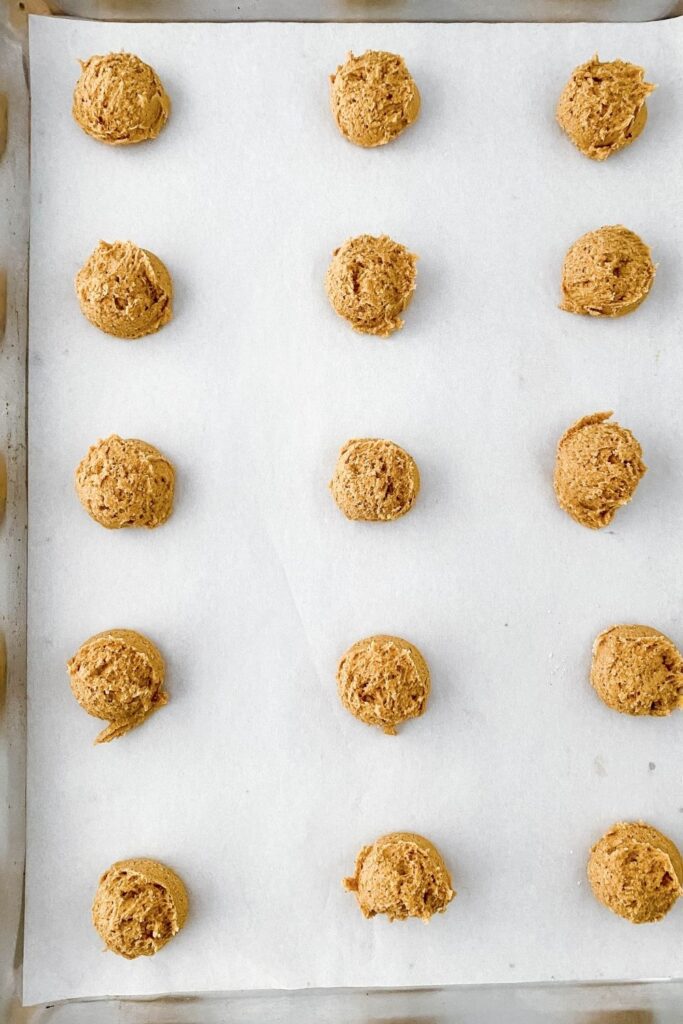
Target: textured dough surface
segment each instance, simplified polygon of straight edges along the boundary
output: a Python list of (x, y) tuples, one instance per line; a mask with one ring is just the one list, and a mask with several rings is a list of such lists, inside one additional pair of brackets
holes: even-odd
[(575, 314), (613, 318), (633, 312), (647, 297), (654, 281), (656, 269), (648, 246), (633, 232), (621, 225), (605, 226), (581, 236), (570, 248), (565, 258), (562, 276), (562, 309)]
[(433, 844), (420, 835), (406, 832), (397, 832), (380, 837), (371, 845), (363, 847), (357, 856), (354, 876), (344, 879), (344, 887), (355, 894), (360, 910), (367, 919), (384, 913), (391, 921), (417, 917), (426, 922), (436, 913), (444, 912), (455, 895), (448, 870), (439, 852)]
[(656, 87), (644, 81), (644, 68), (622, 61), (600, 62), (597, 56), (575, 68), (560, 97), (557, 109), (557, 121), (570, 139), (583, 154), (594, 160), (602, 161), (632, 143), (644, 128), (647, 118), (646, 98)]
[(188, 896), (183, 882), (171, 869), (156, 861), (144, 857), (115, 862), (101, 877), (92, 907), (92, 921), (108, 949), (127, 959), (155, 955), (183, 926), (188, 914)]
[(613, 415), (610, 411), (591, 414), (577, 421), (563, 434), (558, 443), (554, 475), (554, 488), (560, 506), (578, 523), (593, 529), (603, 528), (611, 522), (618, 508), (629, 502), (647, 468), (643, 462), (641, 446), (630, 431), (616, 423), (605, 422)]
[(665, 716), (683, 705), (683, 662), (680, 652), (669, 638), (651, 627), (639, 625), (616, 625), (599, 634), (594, 643), (591, 671), (591, 684), (605, 704), (617, 711), (631, 715)]
[(401, 315), (411, 301), (416, 285), (416, 266), (417, 256), (387, 236), (362, 235), (348, 240), (334, 252), (325, 279), (326, 290), (332, 306), (338, 315), (346, 319), (356, 332), (386, 337), (404, 325)]
[(417, 119), (420, 108), (420, 97), (418, 89), (401, 56), (383, 51), (367, 51), (359, 57), (349, 54), (347, 61), (330, 76), (330, 97), (333, 114), (340, 132), (350, 141), (362, 147), (376, 147), (392, 141)]
[(393, 442), (382, 439), (351, 439), (341, 447), (330, 488), (334, 499), (341, 511), (351, 520), (376, 521), (390, 521), (399, 518), (411, 509), (419, 493), (420, 481), (417, 465), (409, 454)]
[(96, 743), (103, 743), (119, 737), (143, 722), (149, 714), (167, 703), (168, 697), (163, 688), (165, 673), (164, 661), (156, 646), (146, 637), (132, 630), (114, 629), (91, 636), (67, 663), (72, 693), (80, 705), (92, 716), (110, 723), (96, 738)]
[(124, 439), (115, 434), (92, 445), (76, 470), (76, 489), (79, 499), (90, 516), (103, 526), (112, 529), (136, 526), (154, 528), (164, 523), (172, 512), (175, 476), (172, 464), (152, 445), (137, 439)]
[(682, 893), (683, 865), (679, 851), (671, 840), (653, 827), (641, 822), (618, 822), (591, 849), (587, 872), (593, 892), (597, 899), (616, 914), (636, 924), (657, 921), (665, 916)]
[(81, 73), (74, 90), (72, 112), (74, 118), (87, 134), (97, 140), (113, 145), (126, 145), (156, 138), (166, 123), (170, 112), (170, 101), (156, 72), (136, 56), (128, 53), (111, 53), (107, 55), (94, 55), (81, 63)]
[(75, 280), (76, 291), (83, 314), (92, 324), (107, 334), (126, 340), (134, 340), (156, 332), (172, 319), (173, 286), (168, 270), (157, 256), (131, 242), (119, 242), (109, 243), (101, 241), (78, 273)]
[(412, 718), (421, 716), (425, 712), (430, 690), (430, 676), (428, 667), (419, 650), (411, 643), (399, 637), (387, 635), (375, 635), (356, 642), (342, 655), (337, 672), (338, 693), (343, 706), (359, 720), (369, 725), (381, 727), (386, 734), (396, 734), (396, 726)]

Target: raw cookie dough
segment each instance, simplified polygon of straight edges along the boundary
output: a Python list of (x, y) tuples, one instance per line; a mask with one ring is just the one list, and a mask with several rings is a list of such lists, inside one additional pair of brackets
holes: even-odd
[(354, 876), (344, 880), (344, 887), (355, 894), (361, 911), (367, 919), (385, 913), (391, 921), (417, 916), (427, 923), (434, 913), (444, 912), (455, 895), (448, 870), (439, 852), (433, 844), (420, 835), (406, 832), (397, 832), (380, 837), (371, 845), (363, 847), (357, 857)]
[(599, 634), (594, 643), (590, 678), (592, 685), (605, 704), (619, 712), (632, 715), (666, 716), (683, 705), (683, 660), (679, 651), (670, 639), (652, 627), (639, 625), (615, 625)]
[(565, 258), (562, 276), (562, 310), (583, 315), (614, 318), (633, 312), (646, 298), (653, 284), (656, 269), (651, 257), (650, 248), (633, 232), (621, 225), (601, 227), (580, 237), (570, 248)]
[(387, 635), (375, 635), (359, 641), (352, 645), (341, 658), (337, 672), (338, 693), (343, 706), (363, 723), (382, 728), (385, 733), (392, 735), (396, 734), (396, 726), (412, 718), (421, 716), (425, 710), (430, 691), (430, 676), (428, 667), (419, 650), (409, 642), (399, 637)]
[(385, 338), (405, 324), (400, 315), (407, 307), (412, 298), (416, 283), (416, 266), (417, 256), (387, 236), (362, 235), (348, 240), (334, 252), (326, 275), (325, 286), (330, 302), (337, 314), (347, 320), (355, 331)]
[(172, 464), (152, 445), (137, 439), (124, 439), (115, 434), (92, 445), (75, 471), (76, 489), (79, 499), (90, 516), (103, 526), (110, 529), (136, 526), (154, 528), (165, 522), (172, 513), (175, 473)]
[(330, 488), (335, 502), (348, 519), (368, 521), (391, 521), (403, 516), (412, 508), (420, 489), (420, 480), (417, 465), (407, 452), (391, 441), (380, 439), (351, 439), (341, 447)]
[(671, 840), (653, 827), (641, 822), (630, 823), (618, 822), (591, 849), (587, 871), (589, 880), (595, 897), (616, 914), (635, 924), (658, 921), (666, 915), (683, 891), (683, 864), (679, 851)]
[(340, 132), (350, 141), (362, 147), (374, 147), (386, 144), (398, 136), (417, 119), (420, 108), (420, 93), (401, 56), (387, 52), (370, 50), (356, 58), (351, 52), (346, 62), (338, 67), (336, 72), (330, 76), (331, 89), (330, 96), (333, 114)]
[(136, 858), (115, 862), (101, 877), (92, 907), (92, 921), (108, 949), (127, 959), (154, 955), (184, 926), (188, 911), (188, 896), (183, 882), (171, 869), (152, 859)]
[(581, 152), (592, 159), (601, 161), (632, 143), (644, 128), (647, 118), (646, 98), (656, 87), (644, 81), (644, 68), (619, 60), (601, 63), (596, 54), (591, 60), (575, 68), (561, 95), (556, 114), (558, 123)]
[(130, 242), (108, 243), (101, 240), (75, 278), (76, 293), (84, 316), (96, 327), (108, 334), (122, 339), (133, 340), (156, 332), (172, 319), (173, 284), (167, 269), (156, 255)]
[(103, 743), (119, 737), (142, 723), (149, 714), (167, 703), (168, 697), (163, 689), (165, 670), (163, 658), (154, 644), (144, 636), (132, 630), (114, 629), (91, 636), (67, 663), (72, 693), (78, 702), (90, 715), (110, 723), (96, 738), (95, 743)]
[(111, 53), (107, 55), (95, 55), (80, 63), (82, 70), (74, 91), (72, 113), (74, 118), (87, 134), (99, 141), (114, 145), (126, 145), (156, 138), (164, 126), (170, 113), (170, 101), (156, 72), (136, 56), (128, 53)]
[(611, 522), (618, 508), (629, 502), (647, 468), (642, 461), (642, 449), (632, 433), (615, 422), (606, 422), (612, 414), (608, 411), (595, 413), (582, 418), (565, 431), (558, 443), (554, 475), (554, 488), (560, 506), (578, 523), (593, 529), (603, 528)]

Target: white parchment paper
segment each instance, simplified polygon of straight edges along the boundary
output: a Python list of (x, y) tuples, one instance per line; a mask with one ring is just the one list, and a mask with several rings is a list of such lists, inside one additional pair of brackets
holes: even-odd
[[(683, 842), (681, 718), (638, 720), (616, 715), (598, 702), (587, 681), (592, 639), (613, 622), (650, 622), (683, 644), (683, 339), (683, 192), (683, 29), (679, 22), (626, 26), (92, 24), (40, 18), (31, 25), (32, 151), (28, 856), (24, 996), (26, 1003), (79, 996), (307, 986), (398, 986), (681, 975), (682, 907), (657, 926), (631, 927), (596, 904), (584, 879), (588, 847), (613, 820), (643, 817)], [(168, 659), (169, 706), (122, 740), (96, 749), (97, 724), (71, 698), (64, 662), (89, 634), (115, 625), (139, 629), (155, 639)], [(580, 415), (608, 408), (639, 437), (650, 469), (633, 502), (601, 533), (581, 529), (556, 507), (550, 480), (557, 437)], [(179, 476), (172, 521), (158, 531), (104, 531), (86, 516), (73, 493), (73, 470), (90, 443), (112, 432), (147, 439), (172, 457)], [(73, 276), (99, 239), (132, 239), (166, 261), (176, 284), (176, 319), (156, 337), (129, 344), (101, 334), (82, 319), (73, 290)], [(99, 873), (116, 859), (142, 855), (164, 860), (187, 880), (192, 912), (184, 931), (155, 958), (128, 962), (104, 952), (89, 919)], [(641, 62), (658, 88), (643, 138), (604, 166), (582, 158), (554, 124), (554, 103), (572, 67), (595, 53)], [(432, 923), (365, 921), (341, 884), (360, 846), (388, 830), (420, 831), (437, 842), (452, 870), (458, 898)], [(321, 282), (333, 247), (361, 232), (388, 233), (420, 254), (417, 292), (404, 330), (387, 342), (355, 334), (330, 311)], [(174, 102), (169, 126), (154, 144), (112, 150), (85, 137), (69, 115), (78, 57), (129, 48), (156, 67)], [(392, 739), (359, 724), (338, 706), (335, 663), (348, 644), (375, 631), (402, 634), (421, 646), (433, 672), (433, 697), (427, 714)], [(660, 266), (652, 295), (638, 313), (614, 323), (574, 317), (557, 310), (564, 251), (584, 231), (621, 221), (644, 237)], [(423, 95), (422, 118), (398, 143), (363, 152), (340, 138), (328, 110), (327, 76), (351, 49), (383, 48), (403, 53)], [(407, 448), (419, 462), (424, 488), (414, 511), (394, 524), (352, 524), (338, 512), (326, 489), (340, 444), (352, 436), (387, 436)]]

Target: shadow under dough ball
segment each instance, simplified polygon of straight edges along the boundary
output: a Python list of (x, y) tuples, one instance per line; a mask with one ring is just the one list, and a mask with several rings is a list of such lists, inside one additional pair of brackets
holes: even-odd
[(608, 411), (595, 413), (582, 418), (567, 429), (558, 442), (554, 474), (554, 487), (559, 506), (579, 524), (594, 529), (599, 529), (609, 525), (618, 509), (630, 501), (647, 468), (643, 462), (641, 446), (631, 432), (615, 422), (607, 422), (613, 413)]
[(338, 507), (348, 519), (366, 521), (392, 521), (404, 515), (412, 508), (420, 489), (419, 471), (413, 458), (403, 449), (391, 441), (380, 439), (353, 439), (346, 442), (340, 450), (330, 488), (333, 497)]
[(92, 56), (81, 64), (81, 74), (74, 89), (72, 111), (73, 117), (83, 130), (94, 139), (112, 145), (128, 145), (156, 138), (166, 124), (170, 111), (170, 101), (156, 72), (135, 55), (121, 52)]
[(387, 635), (375, 635), (359, 641), (352, 645), (341, 658), (337, 672), (338, 693), (342, 704), (351, 714), (366, 724), (379, 727), (387, 734), (396, 735), (396, 727), (409, 719), (421, 716), (425, 712), (430, 691), (430, 676), (428, 667), (420, 651), (411, 643), (399, 637)]
[(168, 696), (163, 689), (165, 670), (163, 658), (154, 644), (144, 636), (132, 630), (114, 629), (96, 634), (84, 642), (67, 664), (71, 689), (76, 700), (89, 715), (110, 722), (94, 741), (99, 744), (118, 738), (142, 723), (151, 713), (168, 703)]
[(405, 324), (400, 315), (410, 303), (416, 286), (416, 268), (417, 256), (387, 236), (362, 235), (348, 240), (334, 252), (326, 275), (325, 286), (330, 303), (337, 314), (346, 320), (357, 332), (386, 338)]
[(428, 840), (418, 834), (407, 832), (396, 832), (382, 836), (370, 845), (362, 848), (356, 859), (354, 876), (344, 879), (344, 887), (355, 894), (360, 910), (367, 919), (383, 913), (392, 921), (415, 917), (427, 922), (435, 913), (443, 913), (456, 895), (449, 872), (438, 849)]
[(75, 287), (82, 313), (95, 326), (106, 334), (127, 340), (135, 340), (156, 332), (172, 319), (173, 284), (168, 270), (156, 255), (130, 242), (108, 243), (101, 240), (75, 278)]
[(596, 899), (617, 915), (635, 924), (659, 921), (667, 914), (682, 893), (683, 865), (679, 851), (671, 840), (653, 827), (641, 822), (620, 822), (611, 827), (591, 849), (587, 869), (588, 879)]
[(172, 513), (175, 475), (173, 465), (152, 445), (137, 439), (124, 439), (115, 434), (92, 445), (76, 470), (76, 490), (80, 501), (90, 516), (101, 525), (109, 529), (132, 527), (154, 528), (164, 523)]
[(654, 281), (656, 268), (652, 260), (650, 248), (633, 232), (621, 225), (603, 227), (583, 235), (571, 246), (564, 260), (562, 276), (562, 296), (561, 309), (575, 314), (611, 318), (622, 316), (635, 311), (648, 295)]
[(647, 119), (646, 99), (656, 87), (644, 81), (644, 68), (619, 60), (602, 63), (596, 54), (591, 60), (575, 68), (560, 97), (556, 114), (558, 123), (577, 148), (586, 156), (600, 162), (629, 145), (641, 134)]
[(114, 863), (101, 877), (92, 907), (92, 921), (108, 950), (130, 960), (143, 956), (153, 956), (180, 931), (186, 920), (188, 912), (188, 895), (182, 880), (169, 868), (153, 859), (135, 858)]
[(400, 55), (382, 51), (369, 51), (356, 58), (351, 52), (347, 60), (330, 78), (330, 97), (333, 116), (342, 135), (351, 142), (366, 148), (384, 145), (396, 138), (417, 119), (420, 108), (420, 95), (416, 84)]
[(593, 688), (606, 705), (619, 712), (631, 715), (665, 716), (683, 705), (683, 662), (680, 652), (668, 637), (649, 626), (637, 625), (615, 625), (599, 634), (594, 642), (590, 678)]

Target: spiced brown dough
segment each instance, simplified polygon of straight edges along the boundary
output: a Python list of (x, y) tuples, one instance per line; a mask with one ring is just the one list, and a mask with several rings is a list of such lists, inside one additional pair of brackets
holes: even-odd
[(106, 55), (95, 55), (81, 62), (81, 73), (74, 90), (72, 112), (74, 118), (84, 131), (94, 139), (112, 145), (128, 145), (156, 138), (166, 123), (170, 112), (170, 101), (156, 72), (139, 58), (132, 54), (119, 52)]
[(125, 340), (135, 340), (155, 332), (172, 320), (173, 284), (167, 268), (155, 254), (139, 247), (130, 241), (109, 243), (101, 241), (76, 276), (75, 287), (82, 312), (91, 323), (105, 333)]
[(683, 891), (683, 864), (679, 851), (671, 840), (653, 827), (642, 822), (620, 822), (611, 827), (591, 849), (588, 863), (587, 874), (595, 897), (617, 915), (635, 924), (659, 921), (666, 915)]
[(619, 60), (602, 63), (596, 54), (591, 60), (575, 68), (560, 97), (556, 114), (558, 123), (577, 148), (589, 158), (601, 161), (629, 145), (641, 134), (647, 119), (646, 99), (656, 87), (644, 81), (645, 72), (642, 67)]
[(108, 529), (139, 527), (154, 528), (164, 523), (172, 513), (175, 475), (173, 465), (154, 446), (137, 439), (124, 439), (115, 434), (93, 445), (77, 467), (75, 477), (77, 494), (83, 506), (93, 519)]
[(428, 667), (420, 651), (411, 643), (399, 637), (387, 635), (375, 635), (358, 641), (347, 650), (340, 660), (337, 672), (338, 693), (343, 706), (363, 723), (381, 728), (386, 734), (394, 735), (398, 725), (412, 718), (421, 716), (425, 711), (430, 691), (430, 676)]
[(408, 453), (393, 442), (383, 439), (364, 439), (350, 439), (341, 448), (330, 487), (332, 495), (339, 508), (348, 519), (368, 521), (392, 521), (406, 514), (412, 507), (419, 493), (420, 483), (419, 473), (416, 463)]
[(334, 252), (325, 279), (326, 290), (333, 309), (358, 332), (386, 338), (404, 325), (401, 315), (411, 301), (416, 285), (416, 266), (417, 256), (387, 236), (362, 235), (348, 240)]
[(626, 315), (639, 307), (648, 295), (654, 281), (656, 268), (652, 260), (650, 248), (633, 232), (621, 225), (605, 226), (581, 236), (570, 248), (565, 258), (562, 275), (562, 310), (576, 314), (612, 318)]
[(647, 468), (643, 462), (641, 446), (631, 432), (614, 422), (607, 422), (613, 413), (606, 411), (585, 416), (572, 425), (561, 437), (557, 447), (554, 477), (554, 489), (560, 506), (579, 524), (594, 529), (603, 528), (611, 522), (617, 510), (630, 501)]
[(101, 877), (92, 907), (92, 921), (108, 949), (127, 959), (154, 955), (184, 926), (188, 912), (188, 895), (182, 880), (168, 867), (152, 859), (134, 858), (114, 863)]
[(357, 58), (351, 52), (346, 62), (338, 67), (336, 72), (330, 76), (330, 97), (333, 114), (339, 130), (346, 139), (362, 147), (374, 147), (384, 145), (396, 138), (417, 119), (420, 108), (420, 96), (417, 86), (401, 56), (389, 52), (369, 50)]
[(592, 685), (604, 703), (614, 710), (631, 715), (665, 716), (683, 705), (683, 660), (679, 651), (670, 639), (652, 627), (640, 625), (615, 625), (599, 634), (594, 643), (590, 678)]

